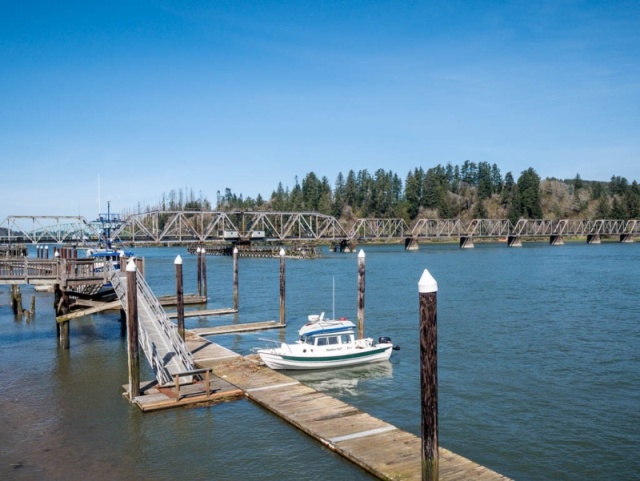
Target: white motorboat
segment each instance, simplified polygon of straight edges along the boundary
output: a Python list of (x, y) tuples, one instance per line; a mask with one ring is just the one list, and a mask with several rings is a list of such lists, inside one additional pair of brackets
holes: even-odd
[(299, 331), (299, 339), (294, 343), (282, 343), (276, 347), (256, 350), (263, 361), (270, 369), (287, 370), (302, 370), (323, 369), (358, 365), (389, 360), (393, 350), (400, 349), (393, 345), (391, 339), (387, 337), (380, 337), (376, 343), (372, 338), (355, 339), (355, 325), (346, 318), (325, 320), (323, 312), (321, 315), (312, 315), (308, 317), (308, 321)]

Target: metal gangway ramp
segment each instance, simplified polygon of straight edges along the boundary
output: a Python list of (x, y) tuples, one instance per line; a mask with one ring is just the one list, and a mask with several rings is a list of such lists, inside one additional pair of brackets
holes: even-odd
[[(194, 360), (186, 345), (178, 333), (177, 326), (172, 323), (142, 275), (136, 275), (137, 289), (139, 343), (142, 348), (159, 384), (166, 385), (174, 381), (174, 375), (194, 371)], [(127, 282), (126, 273), (115, 269), (110, 264), (108, 276), (126, 313), (127, 311)], [(187, 383), (192, 382), (192, 376), (180, 375), (180, 382)]]

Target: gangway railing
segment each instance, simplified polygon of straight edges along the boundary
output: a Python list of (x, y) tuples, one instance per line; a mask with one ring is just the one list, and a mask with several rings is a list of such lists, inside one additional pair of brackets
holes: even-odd
[[(192, 356), (178, 332), (177, 327), (170, 320), (156, 297), (151, 290), (143, 276), (139, 275), (135, 277), (137, 281), (138, 307), (139, 343), (160, 385), (165, 385), (173, 382), (174, 374), (194, 371), (194, 361)], [(109, 278), (123, 307), (127, 312), (127, 278), (109, 264)], [(191, 376), (182, 376), (179, 381), (186, 383), (193, 381)]]

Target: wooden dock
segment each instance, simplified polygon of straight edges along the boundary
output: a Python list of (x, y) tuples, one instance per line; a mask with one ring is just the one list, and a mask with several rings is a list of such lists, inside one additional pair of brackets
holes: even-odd
[[(185, 310), (184, 313), (184, 318), (197, 317), (204, 317), (224, 315), (233, 314), (238, 312), (238, 309), (228, 308), (220, 308), (216, 309), (211, 309)], [(166, 314), (170, 319), (174, 319), (178, 317), (178, 313), (174, 311), (168, 312), (167, 310)]]
[[(243, 391), (248, 398), (281, 418), (380, 479), (389, 480), (418, 481), (422, 480), (421, 461), (421, 442), (420, 438), (330, 396), (315, 390), (292, 378), (264, 366), (256, 355), (243, 357), (205, 340), (199, 340), (196, 335), (190, 343), (197, 367), (211, 369), (212, 373)], [(504, 481), (508, 478), (443, 448), (439, 448), (439, 479), (449, 481), (475, 480), (484, 481)]]
[[(205, 405), (239, 399), (244, 397), (244, 391), (216, 375), (206, 376), (200, 376), (205, 378), (186, 385), (180, 385), (178, 390), (174, 384), (163, 386), (158, 386), (156, 381), (148, 381), (140, 383), (140, 395), (133, 399), (133, 403), (145, 412), (198, 405)], [(194, 335), (190, 335), (186, 343), (188, 348), (194, 356), (206, 362), (219, 361), (240, 356), (232, 351)], [(123, 397), (129, 400), (129, 384), (123, 386)]]
[(196, 328), (190, 329), (191, 332), (199, 336), (204, 336), (226, 334), (248, 332), (281, 328), (285, 328), (287, 326), (277, 321), (258, 321), (260, 322), (243, 323), (220, 326), (214, 326), (202, 328)]

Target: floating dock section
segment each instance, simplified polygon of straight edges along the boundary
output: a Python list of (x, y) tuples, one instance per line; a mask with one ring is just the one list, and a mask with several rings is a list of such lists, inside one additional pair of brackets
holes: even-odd
[[(388, 480), (417, 481), (422, 480), (421, 439), (386, 422), (376, 418), (348, 404), (314, 389), (280, 372), (272, 370), (263, 365), (256, 355), (243, 357), (225, 349), (204, 343), (199, 345), (193, 353), (195, 363), (199, 368), (210, 369), (213, 374), (241, 390), (248, 398), (317, 440), (324, 445), (380, 479)], [(439, 451), (439, 471), (441, 480), (454, 481), (470, 480), (487, 481), (504, 481), (508, 478), (441, 447)]]

